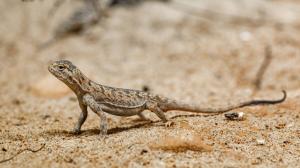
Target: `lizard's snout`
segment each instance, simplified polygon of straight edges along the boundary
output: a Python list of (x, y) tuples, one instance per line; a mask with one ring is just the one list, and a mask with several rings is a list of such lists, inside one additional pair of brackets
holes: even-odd
[(48, 71), (51, 72), (52, 72), (52, 68), (53, 66), (54, 65), (50, 64), (48, 66)]
[(48, 71), (52, 73), (53, 74), (55, 70), (54, 67), (54, 63), (50, 63), (48, 66)]

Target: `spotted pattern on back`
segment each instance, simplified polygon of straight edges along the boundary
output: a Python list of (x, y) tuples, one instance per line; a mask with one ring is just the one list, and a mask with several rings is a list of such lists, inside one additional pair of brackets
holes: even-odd
[(127, 89), (115, 88), (96, 84), (95, 82), (91, 82), (90, 84), (96, 90), (91, 93), (97, 102), (102, 102), (107, 103), (114, 106), (129, 107), (127, 108), (134, 107), (143, 106), (145, 103), (147, 99), (148, 93), (142, 91), (136, 90)]

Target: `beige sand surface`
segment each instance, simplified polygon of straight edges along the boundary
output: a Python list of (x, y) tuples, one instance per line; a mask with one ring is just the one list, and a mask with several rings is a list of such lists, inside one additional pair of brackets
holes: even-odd
[[(37, 46), (50, 38), (56, 25), (67, 17), (80, 1), (66, 1), (54, 14), (48, 15), (55, 1), (39, 0), (23, 2), (19, 0), (1, 0), (0, 6), (0, 160), (8, 158), (25, 148), (37, 149), (45, 144), (41, 151), (34, 153), (25, 151), (9, 162), (0, 163), (0, 167), (188, 167), (300, 167), (300, 11), (300, 2), (293, 0), (268, 0), (178, 1), (189, 6), (172, 5), (155, 2), (148, 2), (132, 8), (119, 7), (108, 11), (108, 16), (97, 25), (80, 35), (64, 39), (41, 51), (37, 51)], [(171, 112), (166, 115), (176, 124), (167, 128), (152, 114), (148, 112), (147, 116), (156, 122), (152, 123), (141, 121), (136, 117), (123, 118), (109, 115), (109, 136), (105, 139), (100, 139), (98, 135), (99, 118), (91, 111), (83, 128), (83, 134), (73, 135), (71, 131), (80, 113), (75, 95), (70, 92), (47, 71), (47, 63), (60, 59), (69, 59), (92, 79), (102, 84), (118, 87), (140, 89), (145, 85), (149, 87), (151, 92), (160, 94), (179, 100), (197, 103), (204, 107), (219, 107), (254, 98), (268, 98), (275, 99), (281, 96), (281, 89), (286, 89), (288, 93), (287, 101), (278, 105), (249, 107), (235, 110), (245, 112), (247, 118), (242, 121), (227, 121), (223, 115), (211, 116), (203, 115), (186, 117), (178, 115), (191, 113)], [(264, 58), (264, 49), (267, 44), (272, 47), (273, 59), (264, 76), (261, 90), (253, 94), (253, 83), (257, 71)], [(259, 140), (266, 141), (261, 145), (257, 145)]]

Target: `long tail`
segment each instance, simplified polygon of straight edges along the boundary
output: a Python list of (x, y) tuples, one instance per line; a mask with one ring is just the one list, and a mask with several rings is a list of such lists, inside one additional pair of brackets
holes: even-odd
[(283, 93), (283, 97), (277, 100), (252, 100), (244, 102), (238, 103), (240, 104), (232, 105), (227, 107), (221, 108), (200, 108), (197, 106), (183, 103), (179, 103), (175, 101), (171, 101), (167, 103), (166, 107), (166, 111), (173, 110), (187, 111), (191, 112), (202, 113), (222, 113), (230, 111), (234, 109), (235, 109), (247, 106), (260, 105), (276, 104), (285, 101), (285, 100), (287, 96), (285, 89), (281, 92)]

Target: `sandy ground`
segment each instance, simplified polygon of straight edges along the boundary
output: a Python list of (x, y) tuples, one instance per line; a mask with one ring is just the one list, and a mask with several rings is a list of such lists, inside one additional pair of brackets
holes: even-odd
[[(135, 7), (120, 7), (109, 10), (107, 17), (102, 19), (100, 23), (81, 34), (64, 39), (41, 51), (37, 51), (37, 46), (51, 38), (55, 26), (67, 17), (80, 1), (67, 1), (53, 14), (49, 14), (53, 5), (52, 1), (33, 1), (5, 0), (0, 3), (0, 160), (9, 158), (20, 151), (27, 148), (35, 150), (45, 144), (44, 148), (35, 153), (26, 150), (8, 162), (0, 163), (0, 167), (224, 167), (300, 167), (300, 35), (300, 2), (290, 0), (216, 1), (178, 1), (186, 6), (155, 2), (148, 2)], [(136, 117), (123, 118), (109, 115), (109, 136), (102, 140), (98, 134), (99, 118), (91, 111), (81, 134), (75, 135), (71, 133), (80, 113), (76, 97), (47, 71), (48, 62), (60, 59), (69, 59), (92, 79), (102, 84), (118, 87), (138, 89), (148, 86), (151, 92), (160, 94), (178, 100), (196, 103), (204, 107), (221, 107), (254, 98), (278, 99), (282, 95), (280, 91), (284, 88), (288, 93), (288, 98), (284, 103), (272, 106), (260, 106), (243, 108), (235, 111), (245, 112), (247, 118), (242, 121), (227, 121), (223, 115), (211, 116), (202, 115), (194, 116), (179, 116), (191, 113), (177, 112), (170, 112), (166, 114), (175, 125), (165, 128), (155, 115), (147, 111), (147, 115), (153, 122), (141, 121)], [(272, 59), (263, 79), (261, 89), (254, 93), (253, 84), (258, 70), (264, 58), (264, 49), (268, 44), (272, 49)], [(265, 141), (261, 146), (258, 141)]]

